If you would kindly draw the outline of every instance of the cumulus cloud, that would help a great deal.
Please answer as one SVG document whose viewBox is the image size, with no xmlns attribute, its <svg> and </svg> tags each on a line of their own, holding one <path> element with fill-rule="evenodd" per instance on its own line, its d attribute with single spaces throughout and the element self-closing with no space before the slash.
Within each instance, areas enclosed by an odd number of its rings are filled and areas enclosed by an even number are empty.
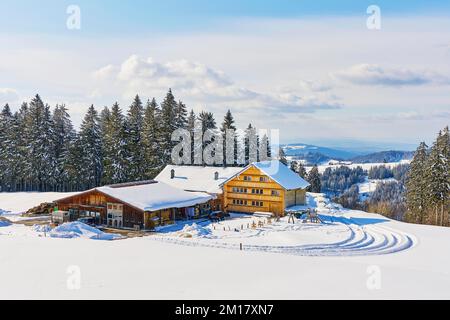
<svg viewBox="0 0 450 320">
<path fill-rule="evenodd" d="M 19 99 L 19 95 L 17 91 L 13 89 L 9 88 L 0 88 L 0 105 L 2 105 L 2 106 L 7 103 L 11 104 L 16 103 Z"/>
<path fill-rule="evenodd" d="M 415 86 L 433 83 L 440 84 L 450 84 L 450 79 L 435 72 L 413 70 L 402 68 L 389 68 L 374 64 L 357 64 L 345 70 L 332 74 L 333 77 L 342 80 L 355 84 L 362 85 L 398 86 Z"/>
<path fill-rule="evenodd" d="M 215 104 L 219 106 L 241 106 L 249 109 L 290 112 L 313 112 L 320 109 L 332 109 L 341 108 L 340 104 L 324 101 L 315 97 L 307 97 L 299 96 L 295 92 L 281 93 L 261 93 L 238 85 L 224 73 L 200 63 L 183 60 L 179 60 L 162 63 L 149 58 L 143 58 L 137 55 L 131 55 L 119 66 L 109 65 L 96 70 L 93 75 L 99 87 L 94 90 L 92 94 L 97 96 L 110 90 L 122 92 L 123 96 L 128 99 L 132 97 L 137 93 L 153 94 L 160 96 L 171 88 L 184 100 L 200 104 Z"/>
</svg>

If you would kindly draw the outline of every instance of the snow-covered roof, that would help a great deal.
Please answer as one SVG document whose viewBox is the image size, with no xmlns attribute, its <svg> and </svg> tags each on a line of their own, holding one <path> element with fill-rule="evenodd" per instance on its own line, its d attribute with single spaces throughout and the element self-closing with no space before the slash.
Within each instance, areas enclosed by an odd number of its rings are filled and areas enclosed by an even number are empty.
<svg viewBox="0 0 450 320">
<path fill-rule="evenodd" d="M 163 182 L 179 189 L 190 191 L 204 192 L 216 194 L 222 193 L 221 184 L 242 170 L 242 167 L 223 167 L 199 166 L 167 165 L 155 179 L 155 180 Z M 174 170 L 175 174 L 173 180 L 171 177 L 171 170 Z M 215 177 L 216 171 L 218 174 L 218 178 L 216 181 Z"/>
<path fill-rule="evenodd" d="M 272 160 L 268 161 L 256 162 L 250 164 L 246 167 L 240 170 L 235 176 L 240 174 L 245 171 L 252 166 L 256 167 L 285 189 L 287 190 L 302 189 L 306 189 L 310 184 L 278 160 Z M 225 183 L 226 181 L 222 182 Z"/>
<path fill-rule="evenodd" d="M 99 191 L 133 206 L 144 211 L 154 211 L 171 208 L 176 208 L 187 207 L 206 202 L 214 198 L 212 196 L 205 193 L 188 192 L 175 188 L 162 182 L 155 182 L 146 184 L 121 187 L 107 186 L 95 188 Z"/>
</svg>

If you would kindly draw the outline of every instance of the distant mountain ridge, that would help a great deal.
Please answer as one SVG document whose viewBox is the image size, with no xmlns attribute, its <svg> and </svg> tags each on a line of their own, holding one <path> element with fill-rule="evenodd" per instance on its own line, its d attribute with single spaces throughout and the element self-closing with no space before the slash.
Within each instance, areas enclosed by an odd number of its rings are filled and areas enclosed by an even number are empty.
<svg viewBox="0 0 450 320">
<path fill-rule="evenodd" d="M 402 151 L 396 150 L 382 151 L 363 154 L 350 151 L 300 143 L 292 144 L 283 145 L 282 147 L 286 155 L 291 157 L 294 159 L 304 160 L 308 165 L 317 164 L 322 164 L 332 160 L 346 160 L 355 163 L 373 163 L 394 162 L 398 162 L 402 160 L 411 160 L 415 152 L 411 151 Z"/>
<path fill-rule="evenodd" d="M 330 159 L 341 159 L 345 160 L 360 155 L 360 153 L 353 152 L 349 151 L 341 150 L 325 147 L 300 143 L 292 144 L 283 145 L 282 147 L 284 151 L 287 156 L 302 156 L 314 154 L 320 154 Z"/>
<path fill-rule="evenodd" d="M 412 159 L 414 155 L 414 151 L 403 151 L 392 150 L 388 151 L 385 151 L 373 153 L 365 155 L 357 156 L 349 160 L 355 163 L 373 163 L 394 162 L 398 162 L 402 160 L 408 160 Z"/>
</svg>

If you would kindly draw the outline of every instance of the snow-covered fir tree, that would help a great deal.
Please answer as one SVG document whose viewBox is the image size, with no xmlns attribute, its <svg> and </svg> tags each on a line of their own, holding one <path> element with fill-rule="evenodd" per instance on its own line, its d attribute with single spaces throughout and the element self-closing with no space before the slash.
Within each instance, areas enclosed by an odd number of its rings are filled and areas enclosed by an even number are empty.
<svg viewBox="0 0 450 320">
<path fill-rule="evenodd" d="M 236 165 L 237 157 L 237 136 L 235 122 L 234 118 L 230 110 L 228 110 L 224 117 L 220 130 L 222 131 L 223 145 L 224 165 L 231 166 Z M 231 145 L 227 146 L 227 131 L 229 136 L 234 130 L 234 136 L 233 134 Z M 227 149 L 229 149 L 228 154 L 227 153 Z"/>
<path fill-rule="evenodd" d="M 70 147 L 75 138 L 75 131 L 65 105 L 57 105 L 54 110 L 52 119 L 53 125 L 53 136 L 52 134 L 55 160 L 55 168 L 53 173 L 55 182 L 56 180 L 55 187 L 56 191 L 66 191 L 69 181 L 69 176 L 65 169 L 67 164 Z"/>
<path fill-rule="evenodd" d="M 103 141 L 103 177 L 102 179 L 103 183 L 110 184 L 125 182 L 127 178 L 128 156 L 126 144 L 125 125 L 124 117 L 117 101 L 112 107 L 110 113 L 109 118 L 103 125 L 102 139 Z"/>
<path fill-rule="evenodd" d="M 187 118 L 188 114 L 186 106 L 182 101 L 179 101 L 176 106 L 175 113 L 175 124 L 176 128 L 186 128 L 187 126 Z"/>
<path fill-rule="evenodd" d="M 143 177 L 147 179 L 151 179 L 155 177 L 160 169 L 160 162 L 158 161 L 159 153 L 158 136 L 157 134 L 159 129 L 158 125 L 160 112 L 155 98 L 148 101 L 145 109 L 144 116 L 143 126 L 142 131 L 142 147 L 141 151 L 143 154 L 144 159 L 143 168 Z"/>
<path fill-rule="evenodd" d="M 410 165 L 410 169 L 406 184 L 407 191 L 406 194 L 406 200 L 408 211 L 409 209 L 408 217 L 411 222 L 424 223 L 426 218 L 427 190 L 427 182 L 425 178 L 426 166 L 428 161 L 427 146 L 425 142 L 421 142 L 415 153 Z"/>
<path fill-rule="evenodd" d="M 53 135 L 52 128 L 53 128 L 51 116 L 50 107 L 44 104 L 39 95 L 36 95 L 30 102 L 28 111 L 24 120 L 24 128 L 23 132 L 26 137 L 27 154 L 27 158 L 24 176 L 28 186 L 32 190 L 45 191 L 49 190 L 49 187 L 55 183 L 53 175 L 53 171 L 55 167 L 55 159 L 53 155 Z"/>
<path fill-rule="evenodd" d="M 158 142 L 161 151 L 159 159 L 158 167 L 162 167 L 171 161 L 171 153 L 172 149 L 175 144 L 171 139 L 172 133 L 176 130 L 177 126 L 176 119 L 177 104 L 170 88 L 165 98 L 161 104 L 161 111 L 159 119 Z"/>
<path fill-rule="evenodd" d="M 144 108 L 139 96 L 137 94 L 129 109 L 125 121 L 125 140 L 128 159 L 127 158 L 126 179 L 129 180 L 134 180 L 136 181 L 144 179 L 144 154 L 142 151 L 142 140 L 143 128 Z"/>
<path fill-rule="evenodd" d="M 278 157 L 279 161 L 285 165 L 287 165 L 288 162 L 287 161 L 285 153 L 283 149 L 284 148 L 279 147 L 279 152 Z"/>
<path fill-rule="evenodd" d="M 431 148 L 425 173 L 425 180 L 427 185 L 429 206 L 434 212 L 434 223 L 437 225 L 443 225 L 444 220 L 448 220 L 450 180 L 450 173 L 449 156 L 450 144 L 448 128 L 447 126 L 444 131 L 439 132 L 438 136 Z"/>
<path fill-rule="evenodd" d="M 93 105 L 91 105 L 88 110 L 82 122 L 78 141 L 79 145 L 80 159 L 80 165 L 82 180 L 84 188 L 92 188 L 99 185 L 102 177 L 102 149 L 99 120 L 98 114 Z"/>
<path fill-rule="evenodd" d="M 315 165 L 310 171 L 308 175 L 307 181 L 310 183 L 310 191 L 316 193 L 320 193 L 321 191 L 321 184 L 320 175 L 318 169 L 319 168 Z"/>
</svg>

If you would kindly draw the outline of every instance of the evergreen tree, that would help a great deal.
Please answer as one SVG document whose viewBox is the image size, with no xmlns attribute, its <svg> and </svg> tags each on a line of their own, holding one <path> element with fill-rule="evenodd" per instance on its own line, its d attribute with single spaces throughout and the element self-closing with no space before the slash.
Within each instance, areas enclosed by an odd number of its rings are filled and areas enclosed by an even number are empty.
<svg viewBox="0 0 450 320">
<path fill-rule="evenodd" d="M 144 154 L 142 151 L 142 135 L 143 125 L 144 109 L 141 100 L 137 94 L 129 109 L 125 123 L 126 132 L 125 133 L 127 153 L 128 157 L 127 162 L 128 166 L 126 169 L 126 179 L 130 181 L 135 181 L 144 179 Z"/>
<path fill-rule="evenodd" d="M 27 175 L 26 177 L 28 162 L 28 142 L 26 132 L 26 122 L 28 111 L 28 104 L 24 102 L 21 106 L 19 112 L 17 113 L 16 120 L 14 128 L 15 139 L 17 148 L 14 154 L 13 161 L 16 167 L 16 190 L 23 191 L 29 190 L 27 183 Z"/>
<path fill-rule="evenodd" d="M 428 201 L 431 208 L 433 208 L 435 217 L 434 222 L 437 225 L 443 225 L 444 219 L 448 221 L 448 210 L 450 186 L 450 175 L 449 154 L 450 144 L 448 128 L 447 126 L 443 132 L 439 132 L 439 134 L 431 149 L 425 174 L 425 179 L 427 184 L 428 196 Z"/>
<path fill-rule="evenodd" d="M 213 113 L 204 111 L 202 111 L 199 115 L 199 120 L 201 121 L 202 127 L 203 132 L 204 132 L 209 129 L 217 129 L 216 123 Z"/>
<path fill-rule="evenodd" d="M 290 170 L 296 173 L 297 173 L 298 169 L 298 165 L 297 161 L 291 161 L 290 166 Z"/>
<path fill-rule="evenodd" d="M 69 149 L 75 138 L 75 131 L 66 108 L 65 105 L 57 105 L 53 113 L 53 142 L 55 162 L 55 167 L 53 174 L 57 191 L 66 191 L 69 181 L 68 173 L 65 170 L 68 157 Z"/>
<path fill-rule="evenodd" d="M 237 158 L 237 145 L 236 128 L 234 124 L 235 122 L 230 110 L 228 110 L 225 116 L 220 129 L 222 133 L 223 143 L 223 145 L 224 165 L 229 165 L 233 166 L 236 164 Z M 227 140 L 226 138 L 227 130 L 230 130 L 234 131 L 233 146 L 229 146 L 230 150 L 233 149 L 233 152 L 232 159 L 228 159 L 229 161 L 227 162 Z"/>
<path fill-rule="evenodd" d="M 269 139 L 267 135 L 265 133 L 261 139 L 259 151 L 259 160 L 261 161 L 270 160 L 271 158 L 271 148 Z"/>
<path fill-rule="evenodd" d="M 84 185 L 85 181 L 84 172 L 85 174 L 85 168 L 83 168 L 86 159 L 83 157 L 82 142 L 80 137 L 78 133 L 75 133 L 74 137 L 70 144 L 68 149 L 67 158 L 63 165 L 65 165 L 64 170 L 67 175 L 67 191 L 79 191 L 88 188 Z"/>
<path fill-rule="evenodd" d="M 189 132 L 191 132 L 191 136 L 193 134 L 196 120 L 197 118 L 195 114 L 194 110 L 191 110 L 188 117 L 187 122 L 187 123 L 186 127 Z"/>
<path fill-rule="evenodd" d="M 300 177 L 304 179 L 308 178 L 307 177 L 307 174 L 306 169 L 302 162 L 298 162 L 297 167 L 297 172 Z"/>
<path fill-rule="evenodd" d="M 187 114 L 188 116 L 186 105 L 180 101 L 179 101 L 176 106 L 175 113 L 175 124 L 176 128 L 186 128 L 188 120 L 187 119 Z"/>
<path fill-rule="evenodd" d="M 318 168 L 315 164 L 311 170 L 308 175 L 308 179 L 307 180 L 310 184 L 310 191 L 316 193 L 320 193 L 321 191 L 321 184 L 320 175 L 318 169 Z"/>
<path fill-rule="evenodd" d="M 11 168 L 11 159 L 13 156 L 14 149 L 12 147 L 12 136 L 13 116 L 11 112 L 10 108 L 8 104 L 6 104 L 0 114 L 0 191 L 11 191 L 12 183 L 13 178 Z"/>
<path fill-rule="evenodd" d="M 98 114 L 93 105 L 91 105 L 88 110 L 81 124 L 78 142 L 78 148 L 77 152 L 80 152 L 80 166 L 82 181 L 82 187 L 86 189 L 95 187 L 100 185 L 102 174 L 102 150 L 99 119 Z"/>
<path fill-rule="evenodd" d="M 148 101 L 145 110 L 143 127 L 142 132 L 142 151 L 144 158 L 144 163 L 143 167 L 144 173 L 144 177 L 147 179 L 151 179 L 155 177 L 159 170 L 159 161 L 158 163 L 159 151 L 157 138 L 158 136 L 158 117 L 159 113 L 158 106 L 154 98 L 150 101 Z"/>
<path fill-rule="evenodd" d="M 406 194 L 406 199 L 407 207 L 409 211 L 408 216 L 409 221 L 417 223 L 425 223 L 426 211 L 427 198 L 426 200 L 427 181 L 424 179 L 427 162 L 428 161 L 427 146 L 423 141 L 417 149 L 411 162 L 409 175 L 407 179 L 406 186 L 407 191 Z"/>
<path fill-rule="evenodd" d="M 171 139 L 172 134 L 177 128 L 176 118 L 177 104 L 170 88 L 167 94 L 161 105 L 161 114 L 159 118 L 158 141 L 160 148 L 161 153 L 159 159 L 159 163 L 156 165 L 160 168 L 171 162 L 171 155 L 172 149 L 175 144 Z"/>
<path fill-rule="evenodd" d="M 279 149 L 279 153 L 278 157 L 280 162 L 287 166 L 287 161 L 285 153 L 283 149 L 283 148 L 280 147 Z"/>
<path fill-rule="evenodd" d="M 126 171 L 128 167 L 128 157 L 126 145 L 125 128 L 125 121 L 121 110 L 117 102 L 112 106 L 109 118 L 106 123 L 103 124 L 104 128 L 103 137 L 103 183 L 107 184 L 111 184 L 125 182 L 127 177 Z"/>
<path fill-rule="evenodd" d="M 49 106 L 44 104 L 39 95 L 36 95 L 31 101 L 24 122 L 24 130 L 23 134 L 26 136 L 27 156 L 27 160 L 25 170 L 25 179 L 27 180 L 30 190 L 44 191 L 48 191 L 48 187 L 55 182 L 52 178 L 52 173 L 55 166 L 55 160 L 53 150 L 52 128 L 53 128 L 50 110 Z"/>
</svg>

